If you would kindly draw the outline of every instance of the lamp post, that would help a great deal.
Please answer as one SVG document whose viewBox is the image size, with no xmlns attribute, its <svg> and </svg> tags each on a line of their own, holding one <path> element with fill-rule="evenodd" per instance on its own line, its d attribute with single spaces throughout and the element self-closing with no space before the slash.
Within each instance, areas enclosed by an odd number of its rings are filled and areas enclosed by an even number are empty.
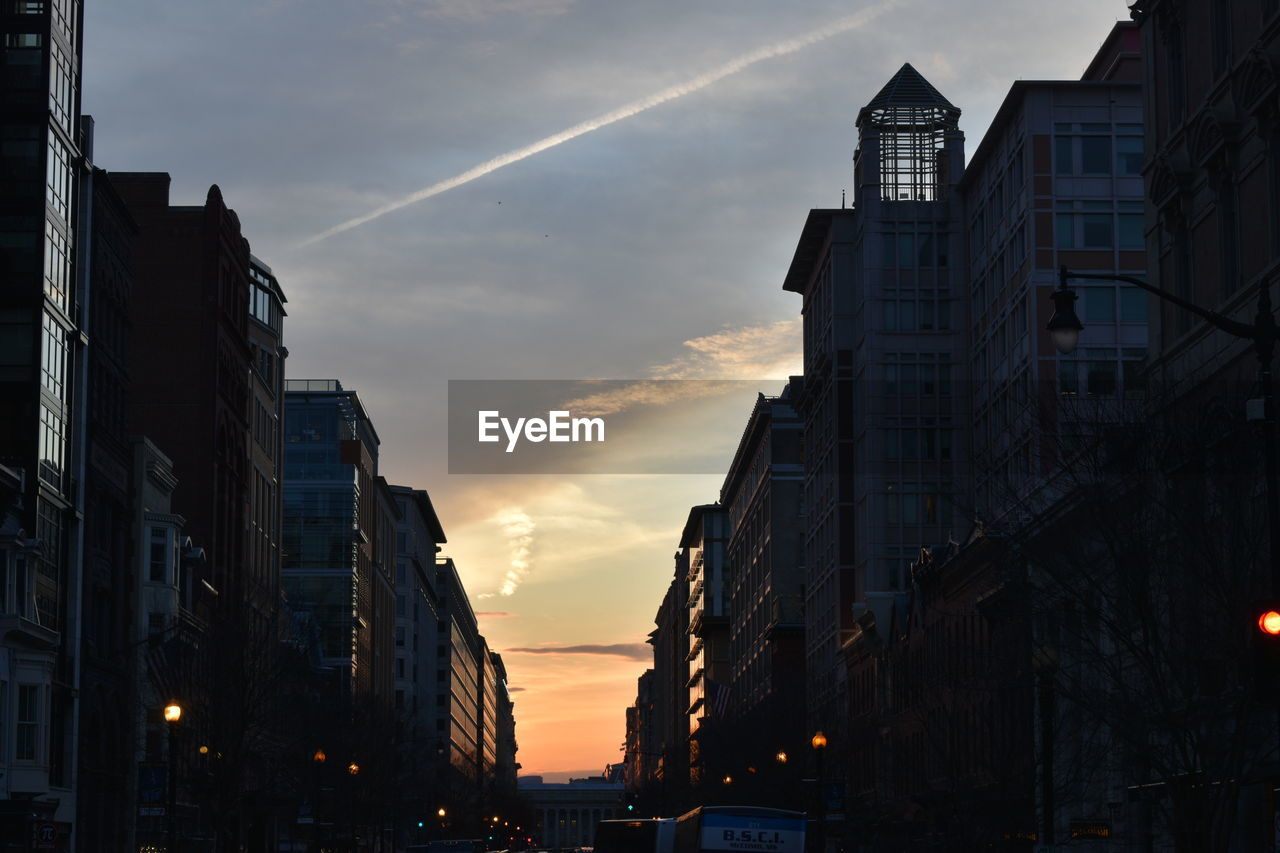
<svg viewBox="0 0 1280 853">
<path fill-rule="evenodd" d="M 172 701 L 163 708 L 164 718 L 167 724 L 168 736 L 167 740 L 169 764 L 168 771 L 168 794 L 166 812 L 167 836 L 167 846 L 166 853 L 175 853 L 177 846 L 176 821 L 176 786 L 177 764 L 176 731 L 184 709 L 176 702 Z"/>
<path fill-rule="evenodd" d="M 1251 324 L 1243 323 L 1198 306 L 1180 297 L 1132 276 L 1073 272 L 1062 266 L 1059 272 L 1059 289 L 1052 294 L 1054 312 L 1046 326 L 1059 352 L 1069 354 L 1074 351 L 1082 325 L 1074 310 L 1076 295 L 1068 283 L 1070 278 L 1128 283 L 1201 317 L 1213 327 L 1239 339 L 1251 341 L 1259 366 L 1259 380 L 1263 393 L 1263 436 L 1270 563 L 1271 593 L 1280 597 L 1280 463 L 1276 443 L 1276 419 L 1271 367 L 1272 358 L 1280 331 L 1273 316 L 1268 284 L 1260 285 L 1255 316 Z"/>
<path fill-rule="evenodd" d="M 816 760 L 817 815 L 816 838 L 816 853 L 825 853 L 826 804 L 824 790 L 824 756 L 827 745 L 827 739 L 822 731 L 818 731 L 811 737 L 811 745 L 815 752 Z"/>
</svg>

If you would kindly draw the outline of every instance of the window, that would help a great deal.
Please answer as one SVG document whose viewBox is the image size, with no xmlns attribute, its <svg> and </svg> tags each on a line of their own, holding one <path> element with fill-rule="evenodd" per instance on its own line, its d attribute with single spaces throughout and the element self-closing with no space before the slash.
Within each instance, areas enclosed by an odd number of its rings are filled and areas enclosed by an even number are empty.
<svg viewBox="0 0 1280 853">
<path fill-rule="evenodd" d="M 402 657 L 396 657 L 396 677 L 402 679 L 405 677 L 405 659 Z"/>
<path fill-rule="evenodd" d="M 164 526 L 152 526 L 150 530 L 149 543 L 149 578 L 152 582 L 163 583 L 170 583 L 170 571 L 173 554 L 172 542 L 170 529 Z"/>
<path fill-rule="evenodd" d="M 1109 201 L 1058 201 L 1057 206 L 1058 211 L 1055 215 L 1055 241 L 1058 249 L 1111 249 L 1115 247 L 1115 225 L 1114 204 Z M 1126 222 L 1126 228 L 1136 227 L 1140 238 L 1141 226 L 1141 217 L 1139 213 L 1137 221 Z M 1138 239 L 1139 248 L 1142 242 Z"/>
<path fill-rule="evenodd" d="M 1081 162 L 1081 173 L 1086 174 L 1111 174 L 1111 138 L 1107 136 L 1085 136 L 1080 138 Z"/>
<path fill-rule="evenodd" d="M 1118 241 L 1120 249 L 1133 250 L 1140 250 L 1145 248 L 1144 239 L 1144 220 L 1141 210 L 1142 202 L 1118 202 L 1119 213 L 1117 217 L 1118 227 Z"/>
<path fill-rule="evenodd" d="M 400 617 L 404 617 L 406 613 L 405 598 L 403 594 L 397 594 L 396 599 L 396 616 Z"/>
<path fill-rule="evenodd" d="M 1092 359 L 1087 362 L 1087 391 L 1090 396 L 1110 396 L 1116 394 L 1117 382 L 1117 365 L 1113 354 L 1108 350 L 1089 350 L 1085 353 Z"/>
<path fill-rule="evenodd" d="M 42 385 L 60 401 L 65 399 L 64 395 L 68 356 L 67 333 L 52 315 L 46 312 L 43 316 L 42 359 Z"/>
<path fill-rule="evenodd" d="M 39 466 L 40 478 L 60 491 L 62 487 L 62 477 L 65 443 L 65 420 L 45 404 L 41 404 L 41 426 L 39 448 Z"/>
<path fill-rule="evenodd" d="M 1080 392 L 1079 384 L 1078 361 L 1063 359 L 1058 362 L 1059 394 L 1066 396 L 1075 396 Z"/>
<path fill-rule="evenodd" d="M 52 40 L 50 44 L 51 50 L 49 94 L 50 109 L 55 120 L 69 133 L 74 133 L 75 99 L 75 77 L 71 61 L 64 54 L 56 40 Z"/>
<path fill-rule="evenodd" d="M 1085 321 L 1096 323 L 1111 323 L 1116 321 L 1115 288 L 1111 286 L 1095 287 L 1094 286 L 1083 288 Z"/>
<path fill-rule="evenodd" d="M 70 257 L 68 241 L 52 222 L 45 222 L 46 247 L 44 277 L 45 292 L 52 302 L 66 314 L 68 307 Z"/>
<path fill-rule="evenodd" d="M 46 197 L 48 203 L 64 222 L 69 224 L 72 186 L 72 176 L 69 152 L 54 134 L 49 134 Z"/>
<path fill-rule="evenodd" d="M 406 643 L 406 630 L 404 626 L 397 626 L 395 630 L 396 646 L 399 647 L 404 647 Z"/>
<path fill-rule="evenodd" d="M 1119 318 L 1122 323 L 1147 323 L 1147 294 L 1138 287 L 1123 285 L 1119 287 Z"/>
<path fill-rule="evenodd" d="M 1056 136 L 1055 141 L 1055 173 L 1059 175 L 1069 175 L 1074 174 L 1073 136 Z"/>
<path fill-rule="evenodd" d="M 1116 173 L 1120 175 L 1136 176 L 1141 174 L 1143 163 L 1144 149 L 1142 136 L 1117 136 L 1115 141 L 1116 147 Z"/>
<path fill-rule="evenodd" d="M 38 756 L 40 717 L 40 695 L 41 689 L 40 685 L 22 684 L 18 686 L 14 758 L 18 761 L 36 761 Z"/>
</svg>

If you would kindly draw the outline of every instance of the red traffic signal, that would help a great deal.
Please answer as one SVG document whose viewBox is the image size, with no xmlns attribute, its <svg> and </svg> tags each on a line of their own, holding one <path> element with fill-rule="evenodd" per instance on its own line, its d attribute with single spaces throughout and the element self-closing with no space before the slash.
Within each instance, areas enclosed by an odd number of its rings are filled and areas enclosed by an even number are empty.
<svg viewBox="0 0 1280 853">
<path fill-rule="evenodd" d="M 1280 702 L 1280 601 L 1269 600 L 1255 603 L 1251 610 L 1252 660 L 1254 694 L 1259 700 L 1267 702 Z"/>
</svg>

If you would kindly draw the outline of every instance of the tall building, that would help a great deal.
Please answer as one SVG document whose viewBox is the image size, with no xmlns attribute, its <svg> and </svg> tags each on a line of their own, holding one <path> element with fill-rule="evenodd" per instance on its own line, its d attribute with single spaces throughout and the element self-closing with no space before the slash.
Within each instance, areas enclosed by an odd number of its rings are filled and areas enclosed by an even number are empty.
<svg viewBox="0 0 1280 853">
<path fill-rule="evenodd" d="M 958 128 L 959 111 L 907 63 L 858 114 L 852 209 L 811 210 L 782 287 L 803 297 L 804 376 L 794 404 L 804 421 L 806 530 L 804 548 L 806 575 L 805 628 L 808 726 L 828 733 L 833 755 L 846 748 L 842 730 L 847 694 L 839 652 L 869 594 L 904 589 L 907 567 L 922 542 L 946 541 L 954 526 L 954 499 L 961 486 L 964 444 L 954 434 L 964 415 L 959 372 L 963 349 L 960 204 L 954 189 L 964 167 L 963 135 Z"/>
<path fill-rule="evenodd" d="M 1104 281 L 1080 282 L 1078 309 L 1086 326 L 1074 354 L 1060 356 L 1045 330 L 1061 266 L 1079 272 L 1146 276 L 1146 256 L 1143 243 L 1143 121 L 1141 49 L 1136 25 L 1126 22 L 1115 25 L 1080 80 L 1017 81 L 1010 89 L 959 181 L 967 239 L 966 267 L 969 284 L 967 363 L 972 410 L 973 499 L 965 501 L 975 515 L 990 523 L 1025 502 L 1026 494 L 1058 464 L 1062 441 L 1070 445 L 1105 420 L 1119 417 L 1118 402 L 1144 392 L 1148 310 L 1146 293 L 1133 285 Z"/>
<path fill-rule="evenodd" d="M 804 588 L 802 490 L 804 477 L 801 440 L 804 426 L 791 405 L 789 387 L 778 397 L 758 397 L 719 495 L 728 514 L 729 538 L 727 546 L 729 621 L 729 673 L 732 703 L 725 711 L 734 724 L 741 761 L 760 767 L 774 767 L 778 751 L 799 755 L 806 740 L 804 706 Z M 754 744 L 756 754 L 745 754 L 744 744 Z M 748 733 L 769 732 L 769 738 L 749 737 Z"/>
<path fill-rule="evenodd" d="M 379 516 L 379 495 L 377 487 L 378 436 L 356 392 L 344 389 L 338 380 L 287 380 L 285 388 L 285 478 L 283 586 L 291 608 L 309 613 L 319 632 L 322 664 L 333 669 L 346 699 L 355 705 L 374 695 L 375 679 L 371 627 L 374 622 L 374 546 Z"/>
<path fill-rule="evenodd" d="M 137 780 L 134 714 L 140 671 L 134 650 L 138 579 L 134 533 L 135 508 L 132 493 L 133 452 L 127 428 L 129 302 L 132 290 L 132 252 L 138 229 L 104 172 L 93 167 L 83 178 L 85 205 L 91 205 L 89 224 L 88 379 L 86 404 L 88 411 L 85 489 L 84 572 L 81 689 L 79 833 L 78 846 L 81 851 L 111 851 L 133 847 L 134 790 Z"/>
<path fill-rule="evenodd" d="M 724 717 L 730 697 L 729 646 L 729 613 L 726 547 L 728 539 L 728 517 L 722 506 L 711 504 L 691 508 L 680 542 L 681 564 L 687 566 L 688 589 L 689 679 L 687 683 L 687 735 L 689 743 L 689 783 L 695 787 L 709 780 L 708 772 L 714 772 L 717 760 L 723 758 L 713 746 L 706 730 L 709 719 L 719 721 Z"/>
<path fill-rule="evenodd" d="M 250 253 L 248 271 L 249 321 L 247 326 L 250 364 L 249 383 L 251 440 L 248 444 L 249 466 L 247 561 L 246 598 L 259 625 L 257 630 L 266 632 L 266 623 L 273 621 L 280 594 L 281 538 L 284 463 L 283 420 L 285 360 L 288 354 L 283 342 L 284 304 L 287 300 L 278 281 L 267 264 Z"/>
<path fill-rule="evenodd" d="M 6 592 L 2 617 L 8 627 L 0 636 L 0 727 L 13 738 L 0 763 L 0 838 L 29 838 L 36 820 L 51 826 L 63 844 L 71 837 L 77 806 L 77 700 L 79 684 L 81 560 L 85 423 L 82 306 L 87 308 L 87 265 L 81 180 L 85 171 L 85 140 L 80 121 L 81 4 L 75 0 L 9 3 L 0 12 L 3 64 L 0 101 L 0 277 L 0 464 L 20 473 L 21 499 L 9 505 L 24 539 L 39 540 L 39 547 L 21 548 L 16 586 Z"/>
<path fill-rule="evenodd" d="M 256 564 L 260 556 L 248 546 L 246 508 L 251 504 L 251 479 L 246 465 L 252 443 L 250 381 L 255 366 L 250 361 L 250 253 L 237 216 L 225 204 L 218 187 L 211 187 L 202 206 L 171 206 L 169 174 L 111 172 L 109 177 L 140 229 L 134 257 L 135 286 L 131 305 L 129 429 L 134 433 L 148 435 L 173 461 L 180 482 L 174 500 L 189 520 L 189 533 L 208 547 L 210 582 L 219 594 L 220 609 L 237 612 L 254 580 L 267 571 Z"/>
</svg>

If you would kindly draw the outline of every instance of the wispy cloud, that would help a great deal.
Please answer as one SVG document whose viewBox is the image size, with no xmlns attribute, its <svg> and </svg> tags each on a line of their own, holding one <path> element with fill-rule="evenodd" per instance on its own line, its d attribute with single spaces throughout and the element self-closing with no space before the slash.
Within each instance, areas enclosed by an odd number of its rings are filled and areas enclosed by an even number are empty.
<svg viewBox="0 0 1280 853">
<path fill-rule="evenodd" d="M 557 646 L 520 647 L 504 649 L 503 654 L 514 653 L 549 655 L 567 655 L 571 654 L 615 656 L 638 661 L 646 661 L 652 659 L 652 647 L 644 643 L 626 643 L 622 644 L 588 644 Z"/>
<path fill-rule="evenodd" d="M 507 693 L 523 692 L 528 688 L 521 687 L 517 687 L 507 686 Z"/>
<path fill-rule="evenodd" d="M 788 55 L 837 35 L 860 27 L 896 4 L 893 0 L 885 1 L 805 34 L 745 53 L 714 69 L 595 117 L 525 146 L 495 157 L 461 173 L 392 201 L 365 214 L 352 218 L 301 241 L 299 248 L 307 246 L 367 223 L 395 211 L 463 185 L 499 169 L 586 134 L 700 90 L 762 61 Z"/>
<path fill-rule="evenodd" d="M 564 402 L 561 408 L 585 415 L 600 416 L 619 413 L 635 407 L 665 405 L 686 400 L 706 398 L 738 390 L 735 380 L 783 379 L 802 370 L 800 319 L 778 321 L 770 324 L 729 329 L 683 342 L 688 351 L 675 360 L 652 368 L 650 372 L 657 380 L 704 380 L 674 382 L 641 380 Z"/>
<path fill-rule="evenodd" d="M 783 378 L 801 372 L 801 360 L 802 328 L 799 318 L 778 321 L 765 325 L 723 329 L 719 332 L 685 341 L 683 345 L 690 350 L 671 362 L 653 368 L 652 373 L 656 379 L 744 379 Z"/>
<path fill-rule="evenodd" d="M 479 611 L 474 614 L 479 618 L 491 618 L 495 619 L 510 618 L 514 616 L 515 614 L 503 611 Z"/>
<path fill-rule="evenodd" d="M 507 508 L 498 512 L 494 517 L 507 541 L 510 552 L 510 566 L 505 575 L 499 591 L 500 595 L 511 596 L 532 569 L 532 548 L 536 526 L 534 520 L 521 508 Z"/>
</svg>

